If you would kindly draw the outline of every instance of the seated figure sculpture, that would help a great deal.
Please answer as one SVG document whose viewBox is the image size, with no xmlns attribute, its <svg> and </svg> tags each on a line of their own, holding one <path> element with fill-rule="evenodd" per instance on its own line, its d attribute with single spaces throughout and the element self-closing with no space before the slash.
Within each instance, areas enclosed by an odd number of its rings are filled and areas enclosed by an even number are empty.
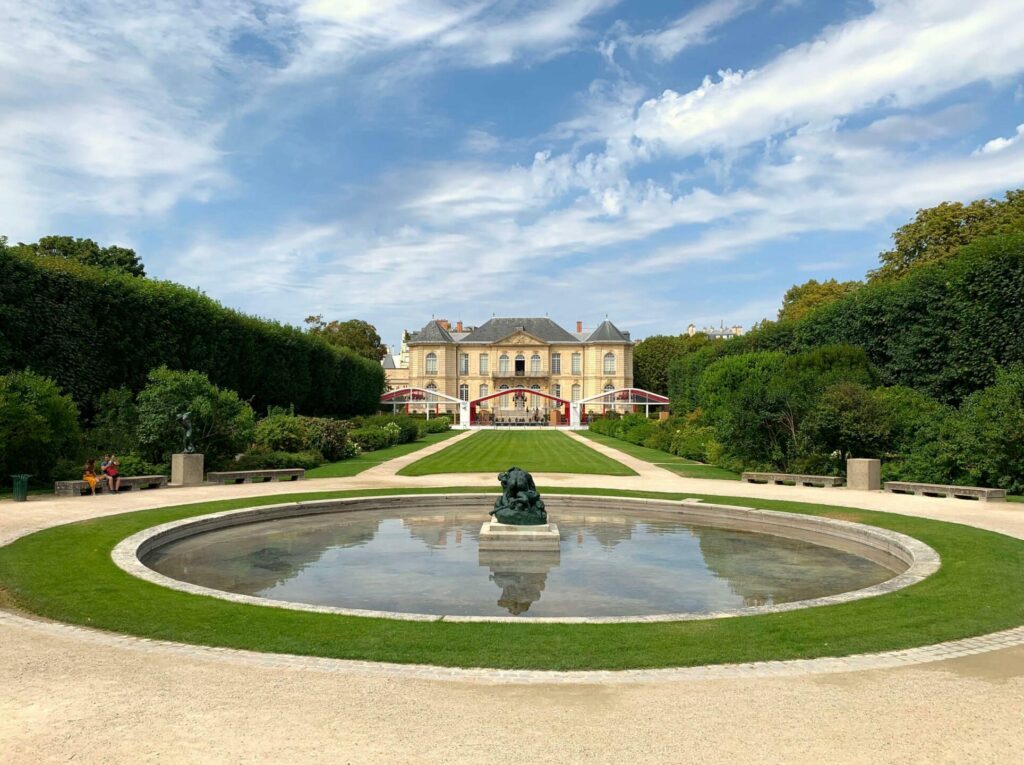
<svg viewBox="0 0 1024 765">
<path fill-rule="evenodd" d="M 541 499 L 531 474 L 517 467 L 513 467 L 497 476 L 503 488 L 502 496 L 498 498 L 490 514 L 499 523 L 513 525 L 539 525 L 547 523 L 547 515 L 544 503 Z"/>
</svg>

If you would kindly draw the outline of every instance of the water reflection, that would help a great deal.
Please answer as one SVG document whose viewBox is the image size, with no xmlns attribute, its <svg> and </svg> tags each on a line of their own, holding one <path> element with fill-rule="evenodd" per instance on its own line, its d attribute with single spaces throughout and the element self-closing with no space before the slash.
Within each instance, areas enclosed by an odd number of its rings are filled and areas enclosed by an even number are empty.
<svg viewBox="0 0 1024 765">
<path fill-rule="evenodd" d="M 514 551 L 479 550 L 479 565 L 490 570 L 490 578 L 501 590 L 501 595 L 496 604 L 513 615 L 520 615 L 528 611 L 531 605 L 539 600 L 546 584 L 548 573 L 560 563 L 560 551 L 539 551 L 533 552 Z"/>
<path fill-rule="evenodd" d="M 854 555 L 808 543 L 739 531 L 690 525 L 672 517 L 628 512 L 559 512 L 556 519 L 562 535 L 561 552 L 535 553 L 478 550 L 479 528 L 487 512 L 396 512 L 336 513 L 252 524 L 203 534 L 157 549 L 144 562 L 167 576 L 222 590 L 289 601 L 353 608 L 438 614 L 542 616 L 608 616 L 711 611 L 824 596 L 885 581 L 891 574 L 881 566 Z"/>
</svg>

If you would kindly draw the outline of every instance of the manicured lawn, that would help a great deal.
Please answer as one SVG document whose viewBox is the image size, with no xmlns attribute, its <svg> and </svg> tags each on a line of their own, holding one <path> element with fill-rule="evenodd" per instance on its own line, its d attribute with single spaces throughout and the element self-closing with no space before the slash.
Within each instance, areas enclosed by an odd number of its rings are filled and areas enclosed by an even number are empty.
<svg viewBox="0 0 1024 765">
<path fill-rule="evenodd" d="M 354 476 L 368 469 L 384 462 L 419 450 L 431 445 L 448 439 L 458 435 L 460 431 L 450 430 L 441 433 L 429 434 L 414 442 L 397 445 L 380 450 L 364 453 L 350 459 L 322 465 L 306 473 L 306 478 L 329 478 Z"/>
<path fill-rule="evenodd" d="M 841 655 L 899 649 L 992 632 L 1024 624 L 1024 541 L 962 525 L 855 509 L 777 501 L 705 496 L 706 501 L 820 515 L 871 524 L 911 535 L 932 546 L 942 557 L 942 568 L 923 582 L 890 594 L 842 604 L 776 614 L 701 621 L 591 625 L 574 624 L 411 622 L 295 611 L 242 604 L 167 589 L 132 577 L 112 563 L 110 551 L 123 538 L 159 523 L 241 507 L 331 497 L 442 492 L 480 492 L 476 489 L 449 488 L 420 491 L 382 490 L 304 494 L 223 501 L 135 512 L 51 528 L 25 537 L 0 550 L 0 594 L 7 605 L 61 621 L 162 640 L 272 652 L 366 660 L 425 663 L 450 666 L 552 669 L 617 669 L 731 663 Z M 682 494 L 541 488 L 545 494 L 562 493 L 683 498 Z"/>
<path fill-rule="evenodd" d="M 513 465 L 531 472 L 547 472 L 614 475 L 618 476 L 637 475 L 634 471 L 557 431 L 505 431 L 489 430 L 476 433 L 467 439 L 411 464 L 399 471 L 399 475 L 412 476 L 452 473 L 502 472 Z"/>
<path fill-rule="evenodd" d="M 578 431 L 579 435 L 623 452 L 634 457 L 657 465 L 685 477 L 731 480 L 739 480 L 740 476 L 733 472 L 716 466 L 708 465 L 673 455 L 663 451 L 633 444 L 626 441 L 586 430 Z"/>
</svg>

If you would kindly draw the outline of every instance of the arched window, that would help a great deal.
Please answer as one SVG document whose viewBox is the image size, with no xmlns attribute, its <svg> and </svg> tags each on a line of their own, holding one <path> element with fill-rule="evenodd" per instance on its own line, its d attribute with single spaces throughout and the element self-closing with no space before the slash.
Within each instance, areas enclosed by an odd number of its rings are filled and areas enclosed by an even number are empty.
<svg viewBox="0 0 1024 765">
<path fill-rule="evenodd" d="M 499 403 L 499 407 L 504 408 L 508 405 L 508 396 L 502 396 L 498 399 Z M 499 391 L 505 391 L 509 390 L 509 386 L 507 384 L 503 384 L 499 386 Z"/>
<path fill-rule="evenodd" d="M 461 384 L 459 387 L 459 398 L 464 401 L 469 401 L 469 384 Z"/>
<path fill-rule="evenodd" d="M 604 355 L 603 366 L 604 374 L 615 374 L 616 368 L 615 353 L 609 352 Z"/>
<path fill-rule="evenodd" d="M 578 352 L 573 352 L 571 359 L 571 373 L 574 375 L 580 375 L 582 372 L 582 355 Z"/>
<path fill-rule="evenodd" d="M 556 375 L 561 373 L 561 354 L 556 352 L 551 355 L 551 372 Z"/>
<path fill-rule="evenodd" d="M 535 384 L 531 386 L 531 390 L 539 392 L 541 388 L 540 387 L 539 385 Z"/>
<path fill-rule="evenodd" d="M 552 395 L 557 398 L 561 398 L 561 384 L 553 384 L 551 391 Z"/>
<path fill-rule="evenodd" d="M 426 374 L 437 374 L 437 355 L 433 352 L 429 352 L 426 356 L 425 362 L 426 366 Z"/>
<path fill-rule="evenodd" d="M 503 353 L 499 358 L 499 373 L 509 373 L 509 356 Z"/>
<path fill-rule="evenodd" d="M 469 355 L 466 353 L 461 353 L 459 356 L 459 373 L 466 376 L 469 372 Z"/>
<path fill-rule="evenodd" d="M 578 384 L 574 384 L 571 389 L 571 401 L 579 401 L 581 397 L 581 386 Z"/>
<path fill-rule="evenodd" d="M 515 366 L 514 371 L 517 376 L 525 375 L 526 369 L 525 357 L 522 353 L 518 353 L 515 358 Z"/>
<path fill-rule="evenodd" d="M 541 370 L 541 358 L 539 354 L 534 353 L 531 357 L 530 362 L 530 371 L 533 373 L 539 373 Z"/>
<path fill-rule="evenodd" d="M 614 385 L 610 383 L 609 383 L 604 386 L 603 393 L 607 393 L 611 392 L 615 390 Z"/>
<path fill-rule="evenodd" d="M 489 393 L 489 389 L 487 384 L 481 384 L 479 387 L 479 398 L 486 397 Z"/>
</svg>

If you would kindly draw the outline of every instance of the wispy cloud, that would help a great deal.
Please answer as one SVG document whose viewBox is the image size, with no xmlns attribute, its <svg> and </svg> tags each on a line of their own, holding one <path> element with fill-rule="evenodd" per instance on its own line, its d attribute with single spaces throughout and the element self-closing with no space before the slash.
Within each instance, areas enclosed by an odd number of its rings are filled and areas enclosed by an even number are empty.
<svg viewBox="0 0 1024 765">
<path fill-rule="evenodd" d="M 739 16 L 753 9 L 759 4 L 759 0 L 711 0 L 680 17 L 664 28 L 634 35 L 626 35 L 620 40 L 626 47 L 635 53 L 641 50 L 648 50 L 657 58 L 663 60 L 672 59 L 685 49 L 707 43 L 716 29 Z"/>
</svg>

